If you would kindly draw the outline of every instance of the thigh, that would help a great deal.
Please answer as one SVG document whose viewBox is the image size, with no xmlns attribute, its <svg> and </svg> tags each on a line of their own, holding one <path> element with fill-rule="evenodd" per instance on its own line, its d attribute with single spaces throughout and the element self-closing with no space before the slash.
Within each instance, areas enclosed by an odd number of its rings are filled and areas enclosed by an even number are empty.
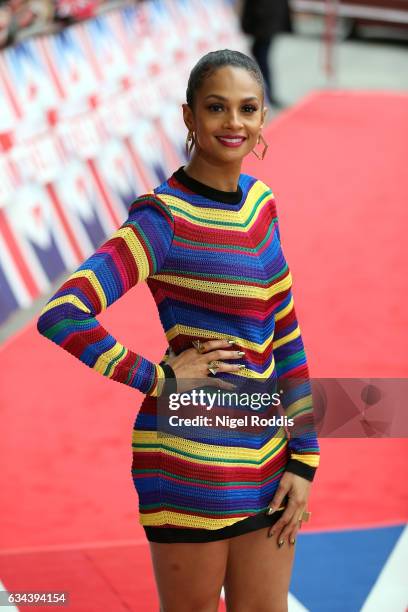
<svg viewBox="0 0 408 612">
<path fill-rule="evenodd" d="M 258 530 L 230 539 L 226 576 L 224 584 L 227 608 L 228 612 L 247 612 L 253 610 L 259 612 L 287 612 L 288 594 L 294 557 L 294 549 L 296 545 L 290 545 L 286 542 L 280 549 L 278 543 L 279 534 L 268 537 L 268 528 L 263 528 Z"/>
<path fill-rule="evenodd" d="M 228 540 L 221 541 L 201 543 L 163 543 L 149 542 L 155 577 L 161 605 L 161 612 L 217 612 L 221 589 L 224 581 L 228 553 Z"/>
</svg>

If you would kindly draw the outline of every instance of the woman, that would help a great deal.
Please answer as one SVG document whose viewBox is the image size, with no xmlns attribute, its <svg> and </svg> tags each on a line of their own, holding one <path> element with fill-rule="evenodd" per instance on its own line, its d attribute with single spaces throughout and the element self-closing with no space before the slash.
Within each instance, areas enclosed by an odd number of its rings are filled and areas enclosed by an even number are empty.
<svg viewBox="0 0 408 612">
<path fill-rule="evenodd" d="M 262 76 L 255 61 L 238 51 L 222 50 L 206 54 L 191 71 L 187 89 L 187 102 L 182 106 L 191 160 L 152 191 L 139 197 L 130 207 L 129 216 L 120 229 L 72 274 L 45 306 L 38 320 L 38 330 L 98 372 L 146 394 L 134 424 L 132 474 L 139 498 L 140 520 L 149 541 L 162 612 L 212 612 L 218 609 L 220 590 L 224 584 L 228 611 L 276 612 L 286 610 L 295 539 L 307 504 L 310 488 L 319 460 L 319 446 L 314 432 L 307 362 L 293 304 L 291 276 L 281 249 L 275 202 L 271 191 L 263 182 L 241 172 L 242 159 L 252 151 L 262 159 L 256 148 L 261 141 L 266 111 Z M 275 389 L 294 375 L 303 376 L 306 381 L 292 399 L 284 392 L 283 409 L 304 430 L 294 437 L 283 425 L 252 433 L 243 429 L 228 436 L 225 431 L 202 427 L 198 439 L 160 431 L 158 405 L 171 392 L 184 393 L 203 381 L 211 388 L 230 390 L 251 383 L 266 382 Z M 120 344 L 99 323 L 95 316 L 142 280 L 146 280 L 156 302 L 169 345 L 164 360 L 157 365 Z"/>
</svg>

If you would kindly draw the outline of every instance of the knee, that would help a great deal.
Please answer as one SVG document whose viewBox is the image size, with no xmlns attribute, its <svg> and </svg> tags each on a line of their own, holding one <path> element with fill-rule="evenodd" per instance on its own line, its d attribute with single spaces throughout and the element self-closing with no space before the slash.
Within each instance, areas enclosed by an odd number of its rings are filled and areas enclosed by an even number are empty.
<svg viewBox="0 0 408 612">
<path fill-rule="evenodd" d="M 240 604 L 236 606 L 226 606 L 226 612 L 288 612 L 288 606 L 283 607 L 279 606 L 269 606 L 265 607 L 265 602 L 259 606 L 256 605 L 252 607 L 244 606 Z"/>
<path fill-rule="evenodd" d="M 218 612 L 219 602 L 219 597 L 217 600 L 213 599 L 196 598 L 192 599 L 189 598 L 183 605 L 178 605 L 175 607 L 171 606 L 162 605 L 159 612 Z"/>
<path fill-rule="evenodd" d="M 203 603 L 203 605 L 199 606 L 193 605 L 191 608 L 191 612 L 218 612 L 219 605 L 219 601 L 210 603 Z"/>
<path fill-rule="evenodd" d="M 288 601 L 280 601 L 268 602 L 264 600 L 262 601 L 253 601 L 253 600 L 249 602 L 242 601 L 235 603 L 230 603 L 226 600 L 226 611 L 229 612 L 288 612 Z"/>
<path fill-rule="evenodd" d="M 207 600 L 194 600 L 188 608 L 188 612 L 217 612 L 219 605 L 219 600 L 216 601 L 212 600 L 211 601 Z M 186 611 L 187 612 L 187 608 Z"/>
</svg>

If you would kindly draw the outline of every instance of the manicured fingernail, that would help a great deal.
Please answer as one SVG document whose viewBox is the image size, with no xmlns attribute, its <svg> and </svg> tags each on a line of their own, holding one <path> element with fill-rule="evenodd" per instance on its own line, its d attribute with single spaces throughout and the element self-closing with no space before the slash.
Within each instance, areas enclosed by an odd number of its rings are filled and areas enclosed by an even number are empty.
<svg viewBox="0 0 408 612">
<path fill-rule="evenodd" d="M 226 340 L 230 345 L 235 344 L 235 341 L 231 339 L 228 339 Z"/>
<path fill-rule="evenodd" d="M 272 537 L 273 536 L 275 532 L 274 531 L 270 531 L 272 532 L 268 533 L 268 537 Z"/>
<path fill-rule="evenodd" d="M 241 351 L 237 351 L 237 355 L 242 356 L 246 355 L 245 354 L 245 352 Z"/>
<path fill-rule="evenodd" d="M 290 541 L 291 544 L 295 544 L 295 539 L 293 538 L 291 538 Z"/>
<path fill-rule="evenodd" d="M 238 364 L 238 368 L 242 369 L 246 367 L 244 364 Z"/>
<path fill-rule="evenodd" d="M 274 508 L 270 506 L 270 508 L 269 506 L 266 512 L 267 515 L 270 515 L 274 513 L 275 511 L 275 509 Z"/>
<path fill-rule="evenodd" d="M 280 547 L 284 544 L 284 540 L 280 540 L 278 543 L 279 548 Z"/>
</svg>

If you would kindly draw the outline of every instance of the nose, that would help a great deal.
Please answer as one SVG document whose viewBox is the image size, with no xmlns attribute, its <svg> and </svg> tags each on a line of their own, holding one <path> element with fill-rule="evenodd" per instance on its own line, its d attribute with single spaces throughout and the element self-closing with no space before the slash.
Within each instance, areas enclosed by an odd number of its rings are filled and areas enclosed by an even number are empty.
<svg viewBox="0 0 408 612">
<path fill-rule="evenodd" d="M 225 129 L 226 128 L 235 129 L 239 129 L 243 124 L 239 114 L 239 110 L 237 109 L 232 109 L 226 114 L 224 124 Z"/>
</svg>

